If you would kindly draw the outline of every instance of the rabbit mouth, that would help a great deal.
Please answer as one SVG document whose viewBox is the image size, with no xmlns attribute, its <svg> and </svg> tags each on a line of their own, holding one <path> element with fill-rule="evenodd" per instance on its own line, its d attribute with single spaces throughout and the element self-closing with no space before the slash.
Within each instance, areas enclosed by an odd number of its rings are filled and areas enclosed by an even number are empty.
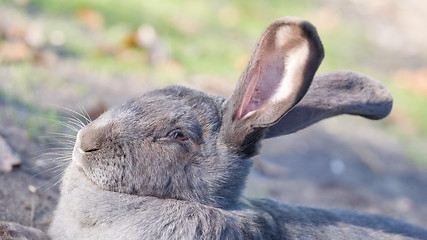
<svg viewBox="0 0 427 240">
<path fill-rule="evenodd" d="M 83 169 L 83 165 L 82 160 L 83 162 L 82 158 L 85 152 L 78 147 L 77 148 L 77 143 L 74 147 L 72 156 L 72 160 L 79 169 Z"/>
<path fill-rule="evenodd" d="M 75 145 L 72 156 L 72 164 L 82 175 L 83 176 L 92 183 L 96 185 L 97 185 L 89 176 L 85 169 L 84 164 L 83 155 L 84 157 L 85 152 L 80 148 Z"/>
</svg>

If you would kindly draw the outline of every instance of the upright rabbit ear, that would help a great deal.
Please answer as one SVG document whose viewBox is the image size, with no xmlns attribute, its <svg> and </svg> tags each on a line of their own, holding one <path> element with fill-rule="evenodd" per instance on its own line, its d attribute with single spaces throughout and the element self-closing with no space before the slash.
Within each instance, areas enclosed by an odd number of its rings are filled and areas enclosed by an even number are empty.
<svg viewBox="0 0 427 240">
<path fill-rule="evenodd" d="M 234 152 L 250 156 L 256 153 L 255 144 L 262 138 L 263 129 L 274 124 L 300 101 L 307 91 L 318 68 L 323 58 L 324 54 L 322 45 L 315 29 L 311 24 L 298 18 L 286 17 L 273 22 L 262 35 L 253 53 L 245 70 L 241 76 L 238 84 L 231 97 L 226 103 L 221 134 L 227 144 Z"/>
<path fill-rule="evenodd" d="M 392 96 L 385 86 L 376 80 L 359 73 L 348 71 L 336 71 L 316 76 L 308 92 L 304 97 L 289 113 L 273 126 L 269 127 L 266 138 L 289 134 L 304 128 L 323 119 L 342 114 L 359 115 L 366 118 L 375 120 L 386 117 L 391 111 L 393 100 Z"/>
</svg>

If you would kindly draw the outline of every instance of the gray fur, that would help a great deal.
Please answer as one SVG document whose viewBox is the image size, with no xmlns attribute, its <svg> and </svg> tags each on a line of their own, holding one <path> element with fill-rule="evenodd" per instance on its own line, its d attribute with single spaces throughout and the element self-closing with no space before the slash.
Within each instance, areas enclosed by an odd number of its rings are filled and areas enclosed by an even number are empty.
<svg viewBox="0 0 427 240">
<path fill-rule="evenodd" d="M 10 222 L 0 222 L 0 238 L 1 240 L 12 239 L 18 239 L 39 240 L 48 240 L 51 238 L 50 237 L 40 230 L 33 228 L 27 227 L 16 223 Z"/>
<path fill-rule="evenodd" d="M 73 160 L 65 171 L 61 188 L 61 197 L 48 235 L 53 239 L 396 239 L 427 239 L 427 230 L 382 216 L 362 214 L 340 210 L 327 210 L 288 205 L 265 199 L 246 199 L 241 194 L 252 163 L 249 158 L 257 153 L 259 143 L 265 136 L 270 137 L 291 133 L 308 126 L 322 119 L 340 114 L 352 114 L 374 119 L 385 117 L 391 109 L 392 99 L 386 88 L 374 80 L 352 72 L 335 72 L 312 79 L 323 57 L 323 49 L 314 27 L 309 23 L 293 18 L 282 18 L 273 23 L 262 36 L 258 45 L 232 96 L 228 99 L 177 86 L 173 86 L 150 92 L 121 106 L 112 109 L 79 131 L 73 154 Z M 283 80 L 292 82 L 291 94 L 273 101 L 277 92 L 262 88 L 261 83 L 279 88 L 281 83 L 265 70 L 279 71 L 283 76 L 292 71 L 292 61 L 297 62 L 298 72 Z M 303 54 L 305 49 L 293 51 L 297 48 L 308 46 L 308 57 L 293 56 L 289 53 Z M 286 42 L 276 41 L 280 31 L 285 31 Z"/>
<path fill-rule="evenodd" d="M 311 85 L 307 93 L 301 101 L 283 118 L 273 126 L 270 127 L 268 132 L 264 138 L 267 138 L 289 134 L 304 128 L 323 119 L 342 114 L 346 114 L 359 115 L 369 119 L 381 119 L 387 116 L 392 109 L 393 99 L 389 91 L 381 83 L 374 79 L 357 72 L 347 71 L 334 71 L 315 76 Z"/>
</svg>

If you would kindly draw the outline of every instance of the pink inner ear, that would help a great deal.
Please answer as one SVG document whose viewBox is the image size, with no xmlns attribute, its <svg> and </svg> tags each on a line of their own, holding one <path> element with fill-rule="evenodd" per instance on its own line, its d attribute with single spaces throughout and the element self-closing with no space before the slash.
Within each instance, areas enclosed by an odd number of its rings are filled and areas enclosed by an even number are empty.
<svg viewBox="0 0 427 240">
<path fill-rule="evenodd" d="M 244 94 L 236 115 L 235 120 L 240 120 L 243 116 L 247 114 L 246 110 L 248 106 L 248 105 L 251 101 L 252 96 L 258 84 L 258 81 L 260 73 L 260 68 L 258 62 L 254 68 L 254 70 L 251 74 L 250 81 L 249 80 L 248 85 L 246 88 L 245 94 Z"/>
<path fill-rule="evenodd" d="M 261 108 L 271 99 L 272 99 L 280 83 L 283 79 L 284 67 L 284 61 L 280 55 L 276 55 L 265 59 L 265 62 L 258 62 L 254 70 L 251 74 L 250 80 L 247 87 L 241 103 L 236 116 L 236 120 L 239 120 L 245 116 L 249 113 L 257 110 Z"/>
</svg>

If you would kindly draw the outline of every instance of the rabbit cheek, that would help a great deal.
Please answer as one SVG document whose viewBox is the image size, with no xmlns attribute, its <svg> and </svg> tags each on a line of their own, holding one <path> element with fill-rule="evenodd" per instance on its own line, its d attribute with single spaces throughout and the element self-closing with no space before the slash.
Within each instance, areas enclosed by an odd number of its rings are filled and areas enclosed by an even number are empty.
<svg viewBox="0 0 427 240">
<path fill-rule="evenodd" d="M 182 184 L 184 172 L 182 169 L 187 165 L 186 159 L 188 159 L 187 152 L 184 146 L 178 143 L 161 141 L 154 144 L 145 143 L 142 148 L 146 151 L 138 151 L 135 156 L 138 161 L 135 161 L 136 167 L 132 176 L 140 175 L 137 178 L 133 177 L 131 182 L 137 187 L 136 194 L 153 196 L 161 198 L 177 198 L 181 199 L 183 197 L 179 197 L 182 193 L 178 190 L 180 184 Z"/>
<path fill-rule="evenodd" d="M 75 164 L 82 169 L 87 178 L 99 187 L 105 190 L 112 191 L 118 191 L 121 189 L 119 183 L 120 177 L 123 173 L 124 167 L 119 167 L 123 164 L 120 164 L 120 157 L 113 157 L 109 154 L 104 152 L 90 153 L 81 154 L 80 165 Z"/>
</svg>

